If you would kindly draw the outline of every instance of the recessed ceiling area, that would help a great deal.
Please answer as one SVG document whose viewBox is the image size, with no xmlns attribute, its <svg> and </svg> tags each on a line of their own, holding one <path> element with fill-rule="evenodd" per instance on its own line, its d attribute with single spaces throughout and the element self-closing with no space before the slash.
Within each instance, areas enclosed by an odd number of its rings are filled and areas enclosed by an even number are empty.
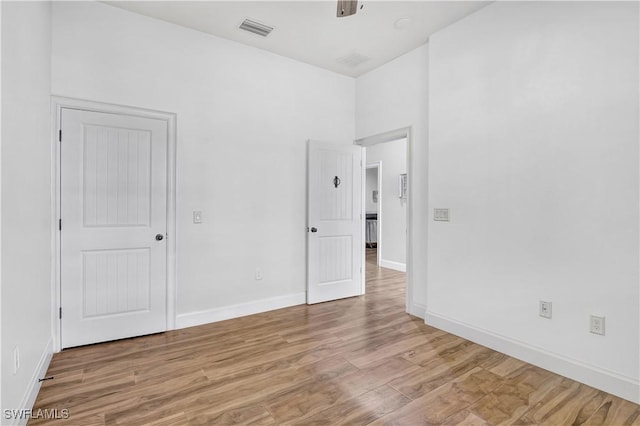
<svg viewBox="0 0 640 426">
<path fill-rule="evenodd" d="M 430 35 L 442 28 L 480 9 L 490 3 L 486 1 L 359 1 L 356 15 L 336 18 L 336 1 L 113 1 L 105 2 L 113 6 L 259 48 L 348 76 L 357 77 L 425 43 Z M 269 35 L 265 37 L 238 29 L 240 24 L 247 19 L 275 28 Z"/>
</svg>

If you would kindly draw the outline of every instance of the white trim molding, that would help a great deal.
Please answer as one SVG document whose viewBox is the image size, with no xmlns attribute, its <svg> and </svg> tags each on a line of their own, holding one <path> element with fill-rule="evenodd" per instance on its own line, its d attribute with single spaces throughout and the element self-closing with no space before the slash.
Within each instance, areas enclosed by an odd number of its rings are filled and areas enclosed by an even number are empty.
<svg viewBox="0 0 640 426">
<path fill-rule="evenodd" d="M 382 219 L 383 199 L 382 176 L 382 160 L 370 163 L 366 163 L 366 170 L 371 168 L 377 169 L 377 176 L 378 180 L 377 185 L 378 196 L 377 209 L 376 242 L 376 248 L 377 246 L 376 255 L 377 255 L 376 260 L 377 265 L 381 266 L 382 256 L 382 230 L 383 226 Z M 366 223 L 366 171 L 365 172 L 365 177 L 363 180 L 363 198 L 365 199 L 363 202 L 363 208 L 365 216 L 365 225 Z M 366 238 L 366 234 L 362 235 Z M 365 254 L 364 258 L 366 258 L 366 250 Z M 365 268 L 364 264 L 362 268 Z"/>
<path fill-rule="evenodd" d="M 52 95 L 51 97 L 52 171 L 52 201 L 51 221 L 53 252 L 51 268 L 52 272 L 52 323 L 53 349 L 56 353 L 61 350 L 61 322 L 59 318 L 59 312 L 61 297 L 60 268 L 60 232 L 58 226 L 58 220 L 61 214 L 60 205 L 60 146 L 58 138 L 60 129 L 61 111 L 64 108 L 115 114 L 127 115 L 166 121 L 167 125 L 167 240 L 167 292 L 166 331 L 176 329 L 177 274 L 176 269 L 176 150 L 177 133 L 176 129 L 177 115 L 173 113 L 148 109 Z"/>
<path fill-rule="evenodd" d="M 42 353 L 39 361 L 32 375 L 31 379 L 19 406 L 15 411 L 23 414 L 12 419 L 10 425 L 26 425 L 29 418 L 28 414 L 34 405 L 41 386 L 40 378 L 44 378 L 49 367 L 53 354 L 53 349 L 54 343 L 53 338 L 50 338 L 47 343 Z"/>
<path fill-rule="evenodd" d="M 544 349 L 467 324 L 427 310 L 425 314 L 425 323 L 429 325 L 508 355 L 518 359 L 607 392 L 635 403 L 640 403 L 640 383 L 637 378 L 628 377 L 551 352 Z"/>
<path fill-rule="evenodd" d="M 419 303 L 413 303 L 410 308 L 409 312 L 408 313 L 413 316 L 423 319 L 425 318 L 426 305 Z"/>
<path fill-rule="evenodd" d="M 406 272 L 406 263 L 402 263 L 383 259 L 381 259 L 379 263 L 380 268 L 381 267 L 390 269 L 402 272 Z"/>
<path fill-rule="evenodd" d="M 404 138 L 409 138 L 410 131 L 410 127 L 405 127 L 393 130 L 379 134 L 361 138 L 356 140 L 355 143 L 364 147 L 366 147 L 378 144 L 392 141 Z"/>
<path fill-rule="evenodd" d="M 206 310 L 191 312 L 177 315 L 176 326 L 178 329 L 201 325 L 270 311 L 293 306 L 301 305 L 306 303 L 306 292 L 303 292 L 280 296 L 243 303 Z"/>
</svg>

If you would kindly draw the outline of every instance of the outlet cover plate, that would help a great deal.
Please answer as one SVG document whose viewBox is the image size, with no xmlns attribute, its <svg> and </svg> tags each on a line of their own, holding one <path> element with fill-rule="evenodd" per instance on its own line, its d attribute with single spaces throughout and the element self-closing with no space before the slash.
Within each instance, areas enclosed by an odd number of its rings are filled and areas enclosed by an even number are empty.
<svg viewBox="0 0 640 426">
<path fill-rule="evenodd" d="M 20 355 L 19 348 L 16 346 L 13 351 L 13 356 L 14 364 L 13 373 L 14 375 L 17 374 L 17 373 L 20 368 Z"/>
<path fill-rule="evenodd" d="M 434 221 L 444 221 L 448 222 L 450 219 L 449 213 L 449 209 L 447 208 L 435 208 L 434 211 L 434 215 L 433 217 Z"/>
<path fill-rule="evenodd" d="M 202 211 L 193 211 L 193 222 L 194 224 L 198 224 L 202 223 Z"/>
<path fill-rule="evenodd" d="M 539 305 L 539 316 L 544 318 L 551 319 L 552 317 L 552 302 L 544 301 L 540 300 Z"/>
<path fill-rule="evenodd" d="M 605 317 L 601 317 L 592 315 L 590 317 L 590 331 L 591 333 L 601 335 L 605 335 Z"/>
</svg>

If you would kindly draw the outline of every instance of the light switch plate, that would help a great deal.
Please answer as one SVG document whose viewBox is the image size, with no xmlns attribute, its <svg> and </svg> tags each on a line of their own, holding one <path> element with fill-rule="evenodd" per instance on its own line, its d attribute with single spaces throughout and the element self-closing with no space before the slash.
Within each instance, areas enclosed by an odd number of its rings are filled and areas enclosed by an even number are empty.
<svg viewBox="0 0 640 426">
<path fill-rule="evenodd" d="M 202 211 L 193 211 L 193 222 L 194 224 L 198 224 L 202 223 Z"/>
<path fill-rule="evenodd" d="M 434 211 L 434 221 L 449 221 L 449 209 L 447 208 L 435 208 Z"/>
</svg>

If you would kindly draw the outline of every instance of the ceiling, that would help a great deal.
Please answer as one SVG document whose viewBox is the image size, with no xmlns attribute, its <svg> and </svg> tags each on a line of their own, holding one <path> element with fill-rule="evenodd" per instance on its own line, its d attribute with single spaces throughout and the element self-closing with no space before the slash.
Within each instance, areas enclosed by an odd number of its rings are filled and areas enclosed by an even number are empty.
<svg viewBox="0 0 640 426">
<path fill-rule="evenodd" d="M 336 1 L 237 1 L 108 1 L 110 5 L 183 26 L 265 50 L 342 74 L 357 77 L 425 43 L 431 34 L 487 5 L 489 1 L 359 1 L 357 14 L 348 17 L 336 18 Z M 238 29 L 245 17 L 276 28 L 266 38 Z"/>
</svg>

